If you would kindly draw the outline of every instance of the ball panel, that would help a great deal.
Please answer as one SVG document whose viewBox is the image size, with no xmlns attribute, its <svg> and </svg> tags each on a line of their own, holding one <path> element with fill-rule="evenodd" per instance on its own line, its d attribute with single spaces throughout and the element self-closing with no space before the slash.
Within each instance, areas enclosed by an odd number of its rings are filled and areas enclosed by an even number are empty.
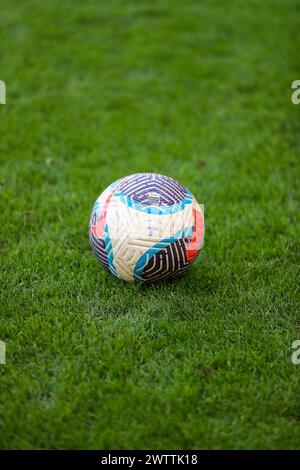
<svg viewBox="0 0 300 470">
<path fill-rule="evenodd" d="M 106 271 L 116 276 L 117 276 L 116 270 L 113 261 L 113 255 L 112 246 L 107 227 L 106 226 L 103 236 L 99 238 L 95 236 L 92 230 L 89 231 L 89 237 L 92 250 L 94 254 Z"/>
<path fill-rule="evenodd" d="M 126 196 L 141 204 L 150 205 L 154 204 L 159 206 L 164 205 L 173 205 L 183 200 L 187 196 L 188 192 L 180 183 L 168 177 L 152 173 L 145 173 L 141 174 L 130 175 L 126 181 L 121 182 L 118 189 L 121 193 Z"/>
<path fill-rule="evenodd" d="M 165 280 L 177 277 L 183 273 L 189 266 L 193 262 L 186 259 L 186 244 L 184 240 L 180 239 L 168 244 L 165 248 L 157 252 L 150 260 L 143 270 L 139 278 L 145 282 L 152 282 L 158 280 Z"/>
<path fill-rule="evenodd" d="M 204 239 L 204 217 L 200 207 L 196 202 L 194 210 L 193 208 L 194 223 L 192 236 L 187 248 L 187 259 L 192 262 L 198 255 L 200 250 L 203 245 Z"/>
</svg>

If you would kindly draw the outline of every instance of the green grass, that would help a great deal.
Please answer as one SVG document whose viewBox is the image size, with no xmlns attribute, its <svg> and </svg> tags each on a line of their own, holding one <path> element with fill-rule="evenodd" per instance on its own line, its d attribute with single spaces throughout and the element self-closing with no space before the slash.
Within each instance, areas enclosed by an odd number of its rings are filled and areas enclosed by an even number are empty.
<svg viewBox="0 0 300 470">
<path fill-rule="evenodd" d="M 7 365 L 0 365 L 0 448 L 211 448 L 300 448 L 300 367 L 291 363 L 291 343 L 300 338 L 299 281 L 299 194 L 300 106 L 291 105 L 291 81 L 300 78 L 299 51 L 300 1 L 228 1 L 225 6 L 219 1 L 74 1 L 2 0 L 0 20 L 0 79 L 7 83 L 7 104 L 0 107 L 1 312 L 0 337 L 7 345 Z M 201 258 L 180 281 L 149 286 L 126 284 L 105 274 L 91 253 L 87 235 L 88 218 L 95 198 L 111 182 L 127 174 L 146 171 L 157 172 L 173 177 L 189 188 L 206 209 L 206 240 Z"/>
</svg>

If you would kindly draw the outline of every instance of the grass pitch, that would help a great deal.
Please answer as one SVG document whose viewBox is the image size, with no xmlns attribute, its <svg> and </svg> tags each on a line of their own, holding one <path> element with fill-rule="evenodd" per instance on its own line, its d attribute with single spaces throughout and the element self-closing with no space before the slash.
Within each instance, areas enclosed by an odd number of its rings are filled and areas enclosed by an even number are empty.
<svg viewBox="0 0 300 470">
<path fill-rule="evenodd" d="M 121 448 L 223 448 L 300 448 L 300 410 L 299 389 L 300 367 L 291 363 L 291 343 L 300 337 L 299 284 L 299 107 L 291 105 L 291 82 L 300 78 L 299 53 L 300 1 L 229 1 L 224 5 L 218 1 L 109 1 L 29 1 L 2 0 L 0 20 L 0 77 L 7 85 L 7 105 L 0 105 L 1 203 L 1 310 L 0 339 L 6 342 L 8 364 L 0 366 L 0 448 Z M 200 259 L 182 280 L 150 286 L 125 284 L 107 275 L 92 255 L 86 231 L 93 201 L 108 184 L 127 173 L 154 171 L 174 177 L 190 189 L 206 209 L 206 240 Z"/>
</svg>

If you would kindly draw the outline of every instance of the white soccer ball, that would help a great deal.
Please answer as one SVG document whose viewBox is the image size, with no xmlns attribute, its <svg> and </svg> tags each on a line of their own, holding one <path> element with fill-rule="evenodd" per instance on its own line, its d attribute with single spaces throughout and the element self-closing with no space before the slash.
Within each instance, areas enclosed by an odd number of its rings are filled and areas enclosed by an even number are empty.
<svg viewBox="0 0 300 470">
<path fill-rule="evenodd" d="M 177 277 L 195 260 L 204 243 L 204 211 L 192 194 L 176 180 L 159 174 L 149 173 L 141 173 L 127 176 L 113 183 L 99 196 L 94 205 L 91 215 L 89 229 L 90 243 L 95 256 L 109 273 L 126 281 L 135 281 L 150 282 Z"/>
</svg>

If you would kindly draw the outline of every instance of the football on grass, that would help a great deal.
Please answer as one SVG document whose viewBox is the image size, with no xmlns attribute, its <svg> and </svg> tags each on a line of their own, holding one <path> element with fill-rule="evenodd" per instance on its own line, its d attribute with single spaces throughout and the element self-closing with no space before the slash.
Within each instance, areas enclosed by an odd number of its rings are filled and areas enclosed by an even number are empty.
<svg viewBox="0 0 300 470">
<path fill-rule="evenodd" d="M 92 249 L 96 257 L 102 265 L 110 274 L 127 281 L 133 281 L 152 282 L 176 277 L 182 274 L 196 258 L 203 245 L 204 237 L 204 211 L 193 195 L 182 185 L 178 181 L 163 175 L 151 173 L 140 173 L 124 177 L 113 183 L 101 193 L 95 203 L 91 214 L 89 228 L 89 236 Z"/>
</svg>

